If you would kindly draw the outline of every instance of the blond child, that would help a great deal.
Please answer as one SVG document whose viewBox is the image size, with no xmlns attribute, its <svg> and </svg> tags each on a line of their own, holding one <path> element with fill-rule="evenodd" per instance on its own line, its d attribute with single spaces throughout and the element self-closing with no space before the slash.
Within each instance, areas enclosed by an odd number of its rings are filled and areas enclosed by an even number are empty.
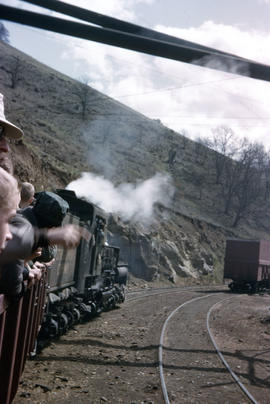
<svg viewBox="0 0 270 404">
<path fill-rule="evenodd" d="M 15 178 L 0 167 L 0 255 L 5 247 L 7 241 L 13 238 L 10 231 L 9 224 L 10 220 L 15 216 L 20 200 L 20 195 L 17 182 Z"/>
</svg>

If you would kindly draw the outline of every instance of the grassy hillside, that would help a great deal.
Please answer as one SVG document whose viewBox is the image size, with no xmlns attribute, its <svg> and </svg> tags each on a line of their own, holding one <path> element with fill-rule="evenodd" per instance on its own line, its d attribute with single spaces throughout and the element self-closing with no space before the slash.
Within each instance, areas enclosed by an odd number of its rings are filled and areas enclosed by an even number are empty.
<svg viewBox="0 0 270 404">
<path fill-rule="evenodd" d="M 88 87 L 85 114 L 81 98 L 85 90 L 84 85 L 42 64 L 4 43 L 0 41 L 0 92 L 4 93 L 7 118 L 22 128 L 25 133 L 24 139 L 18 144 L 12 146 L 16 172 L 22 180 L 27 180 L 35 184 L 37 190 L 66 186 L 71 180 L 77 178 L 83 170 L 103 175 L 117 185 L 123 182 L 134 182 L 151 177 L 156 173 L 167 173 L 172 176 L 175 192 L 173 203 L 170 209 L 166 209 L 166 220 L 161 218 L 158 227 L 158 241 L 164 247 L 167 241 L 174 242 L 178 251 L 175 260 L 179 260 L 179 253 L 182 258 L 182 264 L 174 264 L 181 278 L 183 267 L 198 268 L 198 260 L 203 259 L 217 271 L 213 278 L 220 278 L 225 240 L 227 236 L 239 236 L 249 238 L 269 238 L 270 220 L 267 205 L 257 206 L 253 213 L 235 229 L 231 228 L 232 216 L 223 214 L 224 208 L 219 186 L 215 185 L 214 155 L 212 151 L 163 126 L 159 121 L 154 121 L 95 90 Z M 18 66 L 18 75 L 13 89 L 12 78 L 16 66 Z M 156 227 L 149 232 L 149 240 L 155 238 Z M 171 264 L 163 262 L 163 270 Z"/>
</svg>

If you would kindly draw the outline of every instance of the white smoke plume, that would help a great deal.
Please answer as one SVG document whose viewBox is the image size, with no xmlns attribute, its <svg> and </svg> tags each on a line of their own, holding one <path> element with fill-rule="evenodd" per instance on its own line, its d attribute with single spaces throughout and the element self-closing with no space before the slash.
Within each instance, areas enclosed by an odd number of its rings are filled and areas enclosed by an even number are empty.
<svg viewBox="0 0 270 404">
<path fill-rule="evenodd" d="M 123 220 L 128 221 L 147 224 L 151 224 L 154 220 L 154 207 L 157 202 L 165 206 L 169 206 L 174 193 L 174 189 L 170 175 L 157 173 L 153 177 L 135 184 L 125 183 L 115 186 L 108 180 L 103 177 L 90 173 L 84 172 L 79 179 L 71 182 L 67 187 L 67 189 L 75 191 L 76 195 L 96 204 L 109 213 L 118 214 Z"/>
</svg>

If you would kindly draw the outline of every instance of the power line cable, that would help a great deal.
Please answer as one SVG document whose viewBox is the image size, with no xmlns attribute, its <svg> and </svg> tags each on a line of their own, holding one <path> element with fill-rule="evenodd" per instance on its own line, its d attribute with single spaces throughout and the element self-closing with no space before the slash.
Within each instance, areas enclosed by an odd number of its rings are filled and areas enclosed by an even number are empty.
<svg viewBox="0 0 270 404">
<path fill-rule="evenodd" d="M 122 95 L 113 96 L 111 97 L 123 98 L 135 96 L 138 96 L 152 94 L 162 92 L 168 92 L 182 89 L 191 87 L 209 84 L 213 84 L 219 82 L 223 82 L 229 80 L 235 80 L 243 78 L 241 77 L 234 77 L 230 78 L 211 81 L 195 83 L 185 84 L 178 87 L 174 87 L 156 90 L 143 92 L 144 93 L 138 93 Z"/>
<path fill-rule="evenodd" d="M 202 118 L 210 119 L 231 120 L 248 120 L 252 119 L 259 120 L 270 120 L 270 117 L 262 117 L 264 118 L 258 117 L 216 117 L 206 116 L 202 116 Z M 159 117 L 166 118 L 171 118 L 176 119 L 174 118 L 185 119 L 194 119 L 194 115 L 192 116 L 188 116 L 170 115 L 158 115 L 158 117 L 153 116 L 152 119 L 156 119 Z"/>
</svg>

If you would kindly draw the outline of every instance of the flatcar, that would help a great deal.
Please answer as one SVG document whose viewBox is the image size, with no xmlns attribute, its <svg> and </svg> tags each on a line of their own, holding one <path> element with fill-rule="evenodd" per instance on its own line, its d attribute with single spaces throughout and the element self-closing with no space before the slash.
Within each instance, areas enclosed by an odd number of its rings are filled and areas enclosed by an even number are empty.
<svg viewBox="0 0 270 404">
<path fill-rule="evenodd" d="M 226 243 L 226 247 L 224 263 L 224 281 L 231 280 L 229 287 L 232 292 L 246 292 L 255 293 L 270 287 L 270 241 L 263 240 L 228 239 Z"/>
<path fill-rule="evenodd" d="M 56 193 L 69 203 L 69 211 L 64 220 L 63 224 L 77 224 L 85 228 L 91 235 L 90 240 L 82 239 L 77 249 L 68 249 L 59 246 L 54 264 L 48 268 L 47 280 L 48 284 L 44 317 L 38 337 L 38 351 L 51 339 L 60 336 L 76 323 L 89 319 L 105 310 L 112 309 L 118 304 L 123 302 L 125 298 L 124 286 L 127 279 L 127 266 L 119 264 L 120 248 L 113 246 L 109 246 L 106 241 L 107 223 L 107 216 L 105 212 L 95 205 L 77 197 L 73 191 L 65 190 L 57 190 Z"/>
</svg>

